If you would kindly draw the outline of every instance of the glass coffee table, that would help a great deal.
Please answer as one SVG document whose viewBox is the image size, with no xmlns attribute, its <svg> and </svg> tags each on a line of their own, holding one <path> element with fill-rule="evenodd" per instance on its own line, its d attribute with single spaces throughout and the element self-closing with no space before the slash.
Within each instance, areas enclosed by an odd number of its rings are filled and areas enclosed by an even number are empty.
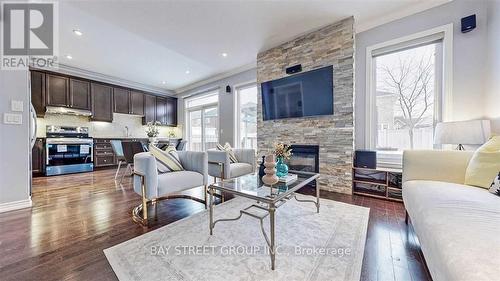
<svg viewBox="0 0 500 281">
<path fill-rule="evenodd" d="M 296 197 L 295 192 L 318 178 L 320 174 L 307 172 L 290 171 L 290 173 L 298 175 L 297 179 L 288 183 L 278 183 L 272 186 L 265 186 L 261 180 L 258 174 L 252 174 L 233 179 L 224 180 L 213 184 L 208 187 L 210 198 L 209 212 L 210 224 L 210 235 L 213 235 L 213 229 L 216 223 L 224 221 L 234 221 L 240 219 L 243 214 L 258 219 L 260 223 L 261 230 L 268 246 L 271 259 L 271 269 L 275 270 L 275 253 L 276 249 L 275 240 L 275 215 L 276 209 L 284 204 L 289 200 L 293 198 L 300 202 L 310 202 L 315 204 L 318 214 L 320 206 L 319 198 L 320 192 L 319 185 L 316 183 L 316 196 L 315 200 L 303 200 Z M 249 206 L 241 210 L 238 217 L 232 218 L 213 220 L 214 208 L 214 195 L 216 191 L 222 192 L 255 200 L 256 202 Z M 269 215 L 270 225 L 270 235 L 267 234 L 264 228 L 263 219 Z M 252 209 L 263 211 L 264 215 L 260 215 L 252 212 Z"/>
</svg>

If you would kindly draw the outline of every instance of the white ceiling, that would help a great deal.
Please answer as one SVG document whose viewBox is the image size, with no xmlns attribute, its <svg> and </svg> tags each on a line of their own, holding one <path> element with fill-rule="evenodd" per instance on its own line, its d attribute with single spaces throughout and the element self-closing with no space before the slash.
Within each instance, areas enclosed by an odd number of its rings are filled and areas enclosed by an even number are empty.
<svg viewBox="0 0 500 281">
<path fill-rule="evenodd" d="M 176 90 L 198 81 L 248 65 L 255 63 L 257 53 L 284 42 L 306 32 L 350 16 L 354 15 L 358 31 L 389 20 L 447 2 L 449 0 L 413 0 L 287 1 L 153 1 L 59 1 L 59 47 L 61 60 L 63 64 L 169 90 Z M 83 36 L 77 36 L 72 32 L 75 28 L 83 31 Z M 71 54 L 72 60 L 65 59 L 66 54 Z M 220 55 L 224 52 L 229 55 L 225 58 Z"/>
</svg>

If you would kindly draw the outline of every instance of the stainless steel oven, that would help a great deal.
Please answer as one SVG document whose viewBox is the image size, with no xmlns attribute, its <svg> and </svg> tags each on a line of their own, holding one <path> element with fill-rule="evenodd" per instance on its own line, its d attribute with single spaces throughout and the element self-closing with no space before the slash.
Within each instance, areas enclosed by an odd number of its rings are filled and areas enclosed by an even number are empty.
<svg viewBox="0 0 500 281">
<path fill-rule="evenodd" d="M 47 126 L 46 153 L 46 176 L 93 171 L 93 139 L 88 137 L 88 128 L 84 127 L 71 127 Z"/>
</svg>

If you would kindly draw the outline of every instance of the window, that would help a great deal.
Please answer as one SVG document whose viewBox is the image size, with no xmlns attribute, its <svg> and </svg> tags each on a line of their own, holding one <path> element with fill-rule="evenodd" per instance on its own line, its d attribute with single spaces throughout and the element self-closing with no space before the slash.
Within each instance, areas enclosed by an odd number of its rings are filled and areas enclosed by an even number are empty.
<svg viewBox="0 0 500 281">
<path fill-rule="evenodd" d="M 219 125 L 218 110 L 218 92 L 216 91 L 185 99 L 186 117 L 187 123 L 186 132 L 189 150 L 196 151 L 202 151 L 216 147 L 219 137 L 219 133 L 218 129 Z"/>
<path fill-rule="evenodd" d="M 257 96 L 258 92 L 256 84 L 251 84 L 245 86 L 237 87 L 236 90 L 236 130 L 236 146 L 242 148 L 250 148 L 257 149 Z"/>
<path fill-rule="evenodd" d="M 434 122 L 440 118 L 434 114 L 439 111 L 439 103 L 436 98 L 441 91 L 434 86 L 437 84 L 436 69 L 442 65 L 435 61 L 440 48 L 440 43 L 433 43 L 427 45 L 399 51 L 375 57 L 375 63 L 376 67 L 375 72 L 376 81 L 375 100 L 376 121 L 378 126 L 376 141 L 376 150 L 401 151 L 407 149 L 433 149 Z"/>
<path fill-rule="evenodd" d="M 370 73 L 368 77 L 367 120 L 367 148 L 377 150 L 379 166 L 401 167 L 403 150 L 414 149 L 434 149 L 434 143 L 433 138 L 435 125 L 443 119 L 445 87 L 446 83 L 444 50 L 445 32 L 437 32 L 419 37 L 415 37 L 399 42 L 367 49 L 369 57 L 367 66 Z"/>
</svg>

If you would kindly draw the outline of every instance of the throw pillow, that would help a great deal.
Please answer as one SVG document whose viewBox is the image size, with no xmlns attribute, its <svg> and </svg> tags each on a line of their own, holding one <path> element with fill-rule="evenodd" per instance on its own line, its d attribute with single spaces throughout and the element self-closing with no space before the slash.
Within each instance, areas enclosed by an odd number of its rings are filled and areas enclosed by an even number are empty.
<svg viewBox="0 0 500 281">
<path fill-rule="evenodd" d="M 238 163 L 238 158 L 237 160 L 236 156 L 229 143 L 227 143 L 223 146 L 217 143 L 217 149 L 221 151 L 225 151 L 229 154 L 230 162 L 233 163 Z"/>
<path fill-rule="evenodd" d="M 494 136 L 487 142 L 478 149 L 476 151 L 473 155 L 470 161 L 466 170 L 465 180 L 465 184 L 470 185 L 481 187 L 488 189 L 490 187 L 491 181 L 500 170 L 500 136 Z"/>
<path fill-rule="evenodd" d="M 489 191 L 494 194 L 500 196 L 500 171 L 493 181 L 490 187 Z"/>
<path fill-rule="evenodd" d="M 173 146 L 168 146 L 164 151 L 154 145 L 150 145 L 149 150 L 156 160 L 157 164 L 157 168 L 159 173 L 163 173 L 177 171 L 183 171 L 184 169 L 181 163 L 177 152 Z"/>
</svg>

